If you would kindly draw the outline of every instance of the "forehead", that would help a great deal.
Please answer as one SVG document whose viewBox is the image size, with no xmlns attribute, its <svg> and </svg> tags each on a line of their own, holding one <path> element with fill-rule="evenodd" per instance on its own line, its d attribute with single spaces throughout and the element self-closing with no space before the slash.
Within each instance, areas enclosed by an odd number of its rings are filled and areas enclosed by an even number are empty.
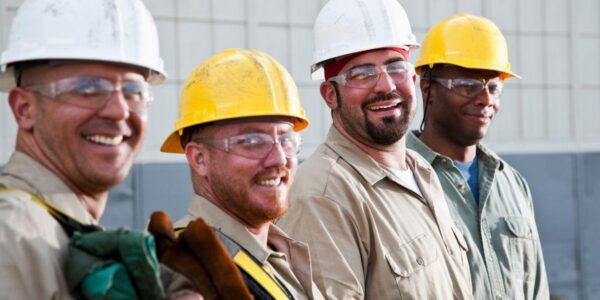
<svg viewBox="0 0 600 300">
<path fill-rule="evenodd" d="M 450 78 L 464 78 L 485 79 L 489 79 L 499 77 L 500 73 L 496 71 L 479 69 L 472 69 L 451 65 L 443 65 L 434 69 L 433 74 L 435 76 Z"/>
<path fill-rule="evenodd" d="M 354 58 L 347 63 L 342 70 L 343 71 L 347 70 L 360 65 L 373 65 L 375 66 L 384 65 L 390 62 L 400 60 L 404 60 L 402 54 L 396 51 L 387 49 L 382 49 L 378 50 L 375 50 L 364 53 Z"/>
<path fill-rule="evenodd" d="M 81 75 L 94 76 L 99 76 L 111 79 L 125 78 L 132 79 L 142 79 L 145 77 L 143 71 L 139 68 L 128 65 L 104 62 L 82 61 L 51 61 L 51 62 L 30 68 L 26 69 L 24 73 L 24 77 L 43 79 L 53 80 L 61 78 Z"/>
</svg>

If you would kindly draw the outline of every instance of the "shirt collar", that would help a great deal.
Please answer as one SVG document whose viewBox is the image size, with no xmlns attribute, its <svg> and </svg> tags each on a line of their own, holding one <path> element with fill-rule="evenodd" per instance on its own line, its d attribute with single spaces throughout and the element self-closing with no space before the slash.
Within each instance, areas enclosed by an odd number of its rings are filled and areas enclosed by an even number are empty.
<svg viewBox="0 0 600 300">
<path fill-rule="evenodd" d="M 235 219 L 213 203 L 200 195 L 194 194 L 190 202 L 188 213 L 192 219 L 201 218 L 212 227 L 218 229 L 237 243 L 254 257 L 264 264 L 266 263 L 269 256 L 281 256 L 281 254 L 269 249 L 265 249 L 254 237 L 242 223 Z M 267 243 L 275 247 L 280 252 L 287 252 L 285 250 L 292 241 L 282 230 L 275 225 L 271 223 L 269 229 Z"/>
<path fill-rule="evenodd" d="M 334 151 L 347 162 L 371 185 L 373 185 L 387 176 L 387 172 L 372 158 L 342 135 L 334 126 L 331 126 L 325 143 Z"/>
<path fill-rule="evenodd" d="M 21 189 L 40 197 L 53 206 L 68 215 L 85 224 L 95 224 L 97 223 L 82 205 L 82 201 L 73 193 L 63 181 L 52 172 L 26 154 L 22 152 L 15 151 L 11 156 L 7 164 L 3 170 L 2 175 L 14 178 L 16 184 L 15 188 Z"/>
<path fill-rule="evenodd" d="M 449 157 L 443 155 L 436 152 L 430 148 L 419 139 L 420 133 L 417 129 L 412 131 L 407 134 L 407 146 L 413 149 L 426 159 L 429 163 L 433 165 L 435 160 L 439 157 L 439 159 L 445 158 L 451 160 Z M 500 157 L 483 144 L 479 143 L 476 147 L 477 147 L 477 158 L 482 162 L 486 164 L 496 166 L 499 170 L 503 170 L 504 166 L 504 163 Z"/>
</svg>

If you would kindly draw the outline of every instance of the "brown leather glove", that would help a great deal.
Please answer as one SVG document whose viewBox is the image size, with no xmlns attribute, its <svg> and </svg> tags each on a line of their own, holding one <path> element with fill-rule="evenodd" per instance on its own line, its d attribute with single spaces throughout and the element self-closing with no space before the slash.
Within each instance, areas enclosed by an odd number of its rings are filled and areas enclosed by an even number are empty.
<svg viewBox="0 0 600 300">
<path fill-rule="evenodd" d="M 176 238 L 169 216 L 165 212 L 159 211 L 152 214 L 148 228 L 150 233 L 154 235 L 158 257 L 161 263 L 186 277 L 191 283 L 195 291 L 199 293 L 206 299 L 254 299 L 244 281 L 241 273 L 228 252 L 211 228 L 201 218 L 190 223 L 184 231 Z"/>
</svg>

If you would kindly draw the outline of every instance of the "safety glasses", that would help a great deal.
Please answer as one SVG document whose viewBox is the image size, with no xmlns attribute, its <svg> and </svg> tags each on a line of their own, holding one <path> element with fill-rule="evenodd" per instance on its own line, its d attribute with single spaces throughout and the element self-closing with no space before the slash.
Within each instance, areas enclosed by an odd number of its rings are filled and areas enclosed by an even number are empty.
<svg viewBox="0 0 600 300">
<path fill-rule="evenodd" d="M 267 156 L 272 150 L 275 145 L 279 144 L 287 158 L 294 158 L 300 150 L 302 141 L 300 134 L 296 132 L 291 132 L 275 137 L 267 134 L 259 133 L 253 133 L 234 136 L 220 140 L 213 141 L 197 140 L 197 142 L 207 144 L 229 153 L 251 159 L 261 159 Z"/>
<path fill-rule="evenodd" d="M 493 98 L 499 98 L 502 93 L 504 84 L 503 81 L 498 78 L 495 78 L 487 80 L 482 79 L 462 78 L 451 79 L 441 78 L 431 78 L 430 80 L 438 83 L 442 86 L 451 91 L 455 93 L 469 98 L 473 98 L 477 96 L 486 88 L 488 92 Z"/>
<path fill-rule="evenodd" d="M 153 98 L 150 86 L 146 81 L 138 80 L 128 80 L 116 83 L 102 77 L 94 76 L 75 76 L 47 83 L 24 86 L 24 89 L 29 90 L 64 103 L 84 108 L 97 109 L 104 107 L 111 97 L 114 91 L 121 92 L 131 111 L 143 111 L 152 104 Z"/>
<path fill-rule="evenodd" d="M 336 76 L 329 78 L 328 81 L 335 82 L 341 85 L 354 88 L 369 89 L 375 87 L 380 78 L 383 73 L 388 74 L 396 86 L 404 83 L 411 78 L 415 73 L 414 67 L 409 61 L 394 61 L 384 66 L 384 70 L 372 65 L 361 65 L 350 69 Z"/>
</svg>

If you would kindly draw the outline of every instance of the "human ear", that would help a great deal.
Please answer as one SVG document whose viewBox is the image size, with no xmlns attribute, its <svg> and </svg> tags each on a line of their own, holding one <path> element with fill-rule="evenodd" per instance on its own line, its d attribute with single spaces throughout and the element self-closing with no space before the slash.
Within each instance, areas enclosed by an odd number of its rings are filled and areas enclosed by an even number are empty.
<svg viewBox="0 0 600 300">
<path fill-rule="evenodd" d="M 34 118 L 36 110 L 35 95 L 28 91 L 19 87 L 14 87 L 10 92 L 8 98 L 8 102 L 18 127 L 26 131 L 31 131 L 34 126 Z"/>
<path fill-rule="evenodd" d="M 185 147 L 185 154 L 189 165 L 192 170 L 196 173 L 201 176 L 208 176 L 208 165 L 207 161 L 209 158 L 209 154 L 206 145 L 198 143 L 191 141 Z"/>
<path fill-rule="evenodd" d="M 333 110 L 333 109 L 337 108 L 338 105 L 337 92 L 333 83 L 331 82 L 325 81 L 321 83 L 320 88 L 320 92 L 322 97 L 325 101 L 328 107 Z"/>
</svg>

